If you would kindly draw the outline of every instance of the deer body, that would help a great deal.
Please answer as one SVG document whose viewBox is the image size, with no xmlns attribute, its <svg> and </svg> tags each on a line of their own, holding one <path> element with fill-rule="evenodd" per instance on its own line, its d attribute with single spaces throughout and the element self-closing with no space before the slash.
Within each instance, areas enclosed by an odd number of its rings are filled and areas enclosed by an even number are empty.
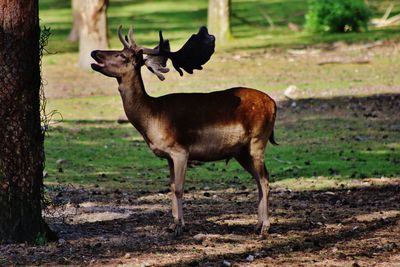
<svg viewBox="0 0 400 267">
<path fill-rule="evenodd" d="M 91 68 L 108 76 L 117 78 L 125 112 L 132 125 L 139 131 L 150 148 L 158 157 L 167 159 L 170 171 L 170 183 L 172 194 L 172 212 L 174 220 L 173 228 L 176 236 L 181 235 L 184 226 L 182 200 L 186 169 L 188 160 L 209 161 L 234 158 L 254 177 L 257 183 L 259 194 L 258 217 L 258 227 L 263 234 L 268 231 L 270 224 L 268 216 L 268 197 L 269 193 L 268 172 L 264 164 L 264 150 L 269 139 L 273 143 L 273 130 L 276 114 L 276 105 L 273 99 L 266 94 L 257 90 L 239 87 L 226 90 L 207 93 L 182 93 L 170 94 L 159 97 L 151 97 L 146 93 L 142 79 L 140 70 L 143 64 L 142 50 L 136 50 L 129 47 L 125 47 L 123 51 L 93 51 L 92 56 L 99 64 L 93 64 Z"/>
<path fill-rule="evenodd" d="M 208 93 L 181 93 L 171 94 L 155 98 L 148 95 L 145 90 L 139 71 L 135 78 L 131 77 L 126 81 L 122 78 L 119 88 L 121 94 L 126 115 L 132 124 L 142 135 L 152 151 L 158 156 L 164 158 L 170 158 L 172 151 L 183 149 L 188 155 L 188 160 L 211 161 L 233 158 L 240 153 L 242 149 L 249 146 L 251 140 L 257 138 L 266 142 L 271 134 L 276 112 L 275 102 L 266 94 L 256 90 L 247 88 L 236 88 Z"/>
</svg>

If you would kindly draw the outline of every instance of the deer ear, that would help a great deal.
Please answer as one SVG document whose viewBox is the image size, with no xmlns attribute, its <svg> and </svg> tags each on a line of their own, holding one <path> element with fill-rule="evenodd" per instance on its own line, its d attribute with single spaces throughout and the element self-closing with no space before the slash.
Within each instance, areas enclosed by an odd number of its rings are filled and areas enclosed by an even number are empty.
<svg viewBox="0 0 400 267">
<path fill-rule="evenodd" d="M 141 67 L 144 63 L 143 56 L 143 50 L 141 49 L 137 51 L 136 52 L 134 63 L 136 65 L 140 65 Z"/>
</svg>

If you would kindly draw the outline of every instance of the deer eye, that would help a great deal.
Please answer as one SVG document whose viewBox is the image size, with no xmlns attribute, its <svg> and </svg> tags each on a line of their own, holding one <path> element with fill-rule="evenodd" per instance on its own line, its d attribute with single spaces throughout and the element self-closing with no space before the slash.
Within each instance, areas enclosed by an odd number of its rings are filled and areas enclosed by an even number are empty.
<svg viewBox="0 0 400 267">
<path fill-rule="evenodd" d="M 119 54 L 120 57 L 126 60 L 128 58 L 123 54 Z"/>
</svg>

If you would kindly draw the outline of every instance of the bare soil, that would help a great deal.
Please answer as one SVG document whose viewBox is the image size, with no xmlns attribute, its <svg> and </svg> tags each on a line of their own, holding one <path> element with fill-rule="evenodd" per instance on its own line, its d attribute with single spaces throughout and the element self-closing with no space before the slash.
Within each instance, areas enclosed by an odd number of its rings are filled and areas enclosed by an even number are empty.
<svg viewBox="0 0 400 267">
<path fill-rule="evenodd" d="M 327 191 L 295 191 L 279 188 L 272 189 L 271 200 L 271 212 L 272 224 L 269 235 L 262 240 L 253 230 L 256 222 L 256 192 L 248 189 L 241 190 L 232 188 L 216 191 L 200 191 L 186 193 L 184 207 L 187 226 L 183 237 L 176 240 L 168 230 L 168 224 L 171 220 L 169 194 L 143 194 L 139 192 L 117 191 L 101 191 L 92 189 L 58 188 L 51 192 L 55 203 L 69 203 L 52 209 L 47 215 L 50 226 L 58 232 L 61 241 L 40 246 L 36 246 L 25 244 L 0 246 L 0 265 L 90 265 L 97 266 L 110 265 L 145 266 L 258 266 L 270 265 L 301 266 L 311 265 L 322 266 L 400 266 L 400 179 L 370 179 L 362 182 L 355 181 L 352 187 L 334 189 Z"/>
</svg>

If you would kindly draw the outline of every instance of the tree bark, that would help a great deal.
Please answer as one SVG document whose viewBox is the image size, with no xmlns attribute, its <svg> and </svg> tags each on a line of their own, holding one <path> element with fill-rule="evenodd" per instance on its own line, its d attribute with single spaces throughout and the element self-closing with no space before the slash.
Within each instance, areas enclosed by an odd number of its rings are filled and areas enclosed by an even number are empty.
<svg viewBox="0 0 400 267">
<path fill-rule="evenodd" d="M 80 5 L 79 5 L 82 0 L 72 0 L 71 2 L 72 16 L 73 22 L 72 27 L 67 39 L 72 42 L 78 41 L 79 39 L 79 35 L 81 20 L 80 10 L 79 9 Z"/>
<path fill-rule="evenodd" d="M 93 62 L 90 54 L 92 50 L 101 49 L 108 49 L 107 26 L 107 21 L 106 12 L 108 4 L 108 0 L 86 0 L 80 2 L 80 10 L 81 18 L 79 42 L 79 64 L 80 68 L 85 69 L 90 69 L 90 64 Z"/>
<path fill-rule="evenodd" d="M 50 230 L 42 218 L 42 202 L 44 150 L 43 146 L 44 136 L 41 129 L 40 108 L 40 87 L 41 83 L 40 70 L 39 38 L 40 34 L 38 11 L 38 0 L 9 0 L 0 2 L 0 152 L 0 243 L 29 241 L 33 242 L 39 237 L 45 237 L 49 240 L 53 240 L 57 237 Z"/>
<path fill-rule="evenodd" d="M 231 38 L 230 19 L 230 12 L 231 0 L 209 0 L 208 9 L 208 28 L 210 33 L 216 37 L 217 45 L 218 43 L 222 44 L 227 42 Z"/>
</svg>

